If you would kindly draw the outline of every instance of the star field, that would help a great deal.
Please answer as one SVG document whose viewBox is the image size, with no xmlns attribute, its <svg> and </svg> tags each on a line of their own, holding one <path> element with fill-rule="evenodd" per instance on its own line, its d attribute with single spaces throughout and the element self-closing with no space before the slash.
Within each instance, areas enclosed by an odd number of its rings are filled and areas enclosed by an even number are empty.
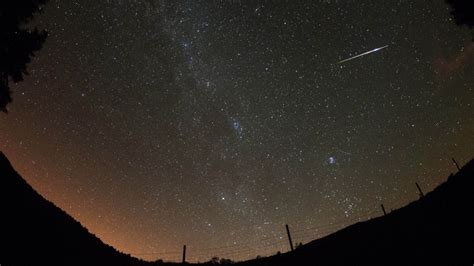
<svg viewBox="0 0 474 266">
<path fill-rule="evenodd" d="M 245 259 L 287 251 L 285 223 L 292 229 L 294 242 L 306 242 L 358 221 L 381 215 L 380 203 L 390 211 L 418 198 L 415 181 L 428 193 L 455 170 L 451 156 L 463 164 L 474 156 L 474 46 L 468 31 L 455 25 L 443 1 L 243 1 L 156 0 L 90 1 L 65 1 L 51 0 L 33 23 L 50 32 L 45 44 L 29 68 L 30 75 L 15 87 L 9 115 L 0 115 L 0 147 L 30 184 L 47 198 L 69 213 L 105 242 L 124 252 L 146 259 L 179 260 L 182 245 L 187 244 L 190 261 L 207 260 L 214 256 Z M 338 65 L 341 60 L 387 45 L 385 49 Z"/>
</svg>

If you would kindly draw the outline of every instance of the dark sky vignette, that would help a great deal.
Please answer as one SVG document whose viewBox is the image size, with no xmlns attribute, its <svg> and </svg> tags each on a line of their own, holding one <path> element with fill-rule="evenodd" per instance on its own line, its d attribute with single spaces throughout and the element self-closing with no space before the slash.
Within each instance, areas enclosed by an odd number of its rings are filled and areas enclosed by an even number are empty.
<svg viewBox="0 0 474 266">
<path fill-rule="evenodd" d="M 125 252 L 149 259 L 160 257 L 178 260 L 181 245 L 188 244 L 190 258 L 203 260 L 215 255 L 240 259 L 286 251 L 284 224 L 288 222 L 295 232 L 295 241 L 305 242 L 331 230 L 380 213 L 379 204 L 394 208 L 417 198 L 416 181 L 429 191 L 455 170 L 449 158 L 454 155 L 462 164 L 471 158 L 474 144 L 473 101 L 473 64 L 474 46 L 467 31 L 454 25 L 445 4 L 431 1 L 357 2 L 353 1 L 123 1 L 51 1 L 36 23 L 50 32 L 50 36 L 30 68 L 31 75 L 16 86 L 10 115 L 0 117 L 1 148 L 28 181 L 42 194 L 72 215 L 106 242 Z M 338 61 L 385 45 L 389 48 L 339 65 Z M 236 254 L 208 251 L 217 246 L 235 246 Z M 322 228 L 321 233 L 305 228 Z"/>
</svg>

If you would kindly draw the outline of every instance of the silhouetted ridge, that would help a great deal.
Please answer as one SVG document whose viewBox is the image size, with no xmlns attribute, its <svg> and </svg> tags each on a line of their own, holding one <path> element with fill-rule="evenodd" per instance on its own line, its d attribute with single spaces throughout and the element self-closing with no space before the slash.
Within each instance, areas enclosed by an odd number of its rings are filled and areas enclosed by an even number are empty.
<svg viewBox="0 0 474 266">
<path fill-rule="evenodd" d="M 353 265 L 474 265 L 474 213 L 474 160 L 467 164 L 455 175 L 451 175 L 446 182 L 442 184 L 419 200 L 383 216 L 355 224 L 330 235 L 302 246 L 292 252 L 235 264 L 244 266 L 315 265 L 322 266 Z M 2 243 L 0 253 L 0 265 L 153 265 L 115 250 L 90 233 L 79 223 L 53 204 L 42 197 L 17 174 L 6 157 L 0 152 L 0 209 L 1 213 L 0 236 Z M 202 265 L 214 265 L 212 261 Z"/>
<path fill-rule="evenodd" d="M 0 152 L 0 211 L 1 215 L 0 232 L 1 245 L 0 258 L 0 265 L 12 265 L 145 265 L 146 263 L 130 256 L 119 252 L 104 243 L 71 217 L 63 211 L 37 193 L 14 169 L 4 154 Z"/>
<path fill-rule="evenodd" d="M 321 239 L 313 241 L 301 247 L 293 252 L 256 260 L 244 262 L 239 265 L 346 265 L 474 265 L 474 161 L 470 161 L 455 176 L 451 175 L 446 182 L 442 184 L 419 200 L 383 216 L 364 222 L 357 223 Z"/>
</svg>

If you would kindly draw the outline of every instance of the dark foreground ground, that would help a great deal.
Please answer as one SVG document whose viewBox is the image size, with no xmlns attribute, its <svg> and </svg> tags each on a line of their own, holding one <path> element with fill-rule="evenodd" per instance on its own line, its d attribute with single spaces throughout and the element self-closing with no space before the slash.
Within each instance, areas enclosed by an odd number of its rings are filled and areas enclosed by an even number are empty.
<svg viewBox="0 0 474 266">
<path fill-rule="evenodd" d="M 419 200 L 379 218 L 355 224 L 326 237 L 309 243 L 293 252 L 267 258 L 239 263 L 240 266 L 289 265 L 431 265 L 474 265 L 474 160 L 463 167 L 459 173 L 449 177 L 447 181 Z"/>
<path fill-rule="evenodd" d="M 234 264 L 239 266 L 294 265 L 468 265 L 474 266 L 474 160 L 462 167 L 460 172 L 449 177 L 447 181 L 419 200 L 384 216 L 350 226 L 324 238 L 313 241 L 299 248 L 293 252 Z M 15 171 L 6 157 L 0 152 L 0 262 L 1 266 L 18 265 L 158 265 L 143 261 L 119 252 L 104 243 L 66 213 L 34 191 Z"/>
</svg>

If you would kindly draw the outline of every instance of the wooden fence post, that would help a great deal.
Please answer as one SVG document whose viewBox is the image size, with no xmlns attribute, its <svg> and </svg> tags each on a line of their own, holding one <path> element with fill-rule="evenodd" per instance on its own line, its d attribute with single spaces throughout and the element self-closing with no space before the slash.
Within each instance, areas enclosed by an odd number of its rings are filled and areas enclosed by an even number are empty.
<svg viewBox="0 0 474 266">
<path fill-rule="evenodd" d="M 288 224 L 286 224 L 286 229 L 288 237 L 291 250 L 292 252 L 294 249 L 292 241 L 290 232 Z"/>
</svg>

